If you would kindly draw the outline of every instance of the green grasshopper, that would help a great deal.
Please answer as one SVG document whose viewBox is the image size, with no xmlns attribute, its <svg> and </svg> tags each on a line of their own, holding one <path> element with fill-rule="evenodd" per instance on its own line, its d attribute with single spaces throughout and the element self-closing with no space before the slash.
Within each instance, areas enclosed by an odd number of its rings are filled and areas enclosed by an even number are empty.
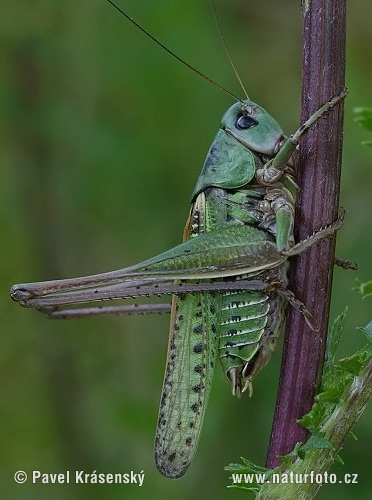
<svg viewBox="0 0 372 500">
<path fill-rule="evenodd" d="M 52 318 L 71 318 L 85 315 L 166 312 L 171 312 L 169 346 L 155 442 L 155 461 L 160 472 L 169 478 L 178 478 L 185 473 L 196 451 L 211 386 L 215 363 L 218 359 L 230 382 L 233 394 L 239 396 L 245 391 L 252 392 L 252 380 L 270 358 L 285 317 L 285 306 L 288 301 L 302 312 L 311 325 L 311 315 L 306 308 L 287 288 L 288 258 L 304 251 L 311 245 L 333 234 L 343 223 L 343 212 L 336 222 L 295 245 L 293 236 L 294 211 L 297 188 L 296 179 L 297 145 L 308 129 L 346 96 L 345 90 L 325 104 L 287 139 L 278 123 L 260 106 L 249 99 L 239 100 L 226 111 L 208 154 L 192 195 L 190 213 L 185 227 L 183 243 L 157 256 L 133 266 L 111 272 L 78 278 L 14 285 L 10 295 L 23 306 L 36 308 Z M 64 306 L 101 300 L 172 294 L 172 304 L 128 305 L 100 307 L 64 308 Z"/>
</svg>

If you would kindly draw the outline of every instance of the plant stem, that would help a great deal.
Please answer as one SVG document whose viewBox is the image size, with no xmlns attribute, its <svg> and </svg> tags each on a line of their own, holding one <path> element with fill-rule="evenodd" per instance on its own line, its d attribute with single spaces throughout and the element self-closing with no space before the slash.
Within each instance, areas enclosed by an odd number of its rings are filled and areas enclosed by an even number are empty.
<svg viewBox="0 0 372 500">
<path fill-rule="evenodd" d="M 320 330 L 316 334 L 310 330 L 301 314 L 289 306 L 278 396 L 266 466 L 273 469 L 278 463 L 277 455 L 289 453 L 298 441 L 304 442 L 307 437 L 306 431 L 295 421 L 310 410 L 322 368 L 329 312 L 334 256 L 335 238 L 329 238 L 322 241 L 291 262 L 290 286 L 297 297 L 305 303 L 314 316 L 314 324 Z M 300 241 L 336 219 L 338 210 L 342 138 L 343 107 L 342 103 L 309 131 L 300 146 L 300 157 L 297 180 L 301 188 L 296 204 L 295 235 L 296 241 Z M 302 123 L 324 103 L 341 91 L 344 86 L 345 60 L 345 32 L 346 0 L 303 0 L 302 108 L 301 117 Z"/>
<path fill-rule="evenodd" d="M 311 480 L 312 475 L 322 474 L 324 481 L 330 483 L 337 481 L 336 476 L 332 479 L 326 473 L 332 465 L 344 441 L 355 423 L 360 417 L 372 395 L 372 359 L 366 365 L 359 376 L 355 378 L 351 386 L 347 391 L 347 395 L 341 405 L 337 407 L 327 420 L 321 430 L 332 445 L 332 449 L 321 449 L 306 453 L 304 460 L 299 458 L 284 472 L 289 478 L 293 477 L 293 481 L 277 483 L 264 483 L 255 500 L 288 500 L 293 499 L 312 500 L 321 486 L 320 480 Z"/>
</svg>

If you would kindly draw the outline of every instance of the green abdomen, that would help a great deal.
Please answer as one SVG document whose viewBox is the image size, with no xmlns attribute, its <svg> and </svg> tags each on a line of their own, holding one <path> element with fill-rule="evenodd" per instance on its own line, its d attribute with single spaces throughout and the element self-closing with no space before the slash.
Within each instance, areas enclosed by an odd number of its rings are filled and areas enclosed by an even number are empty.
<svg viewBox="0 0 372 500">
<path fill-rule="evenodd" d="M 247 389 L 251 392 L 251 380 L 268 361 L 272 353 L 284 319 L 284 306 L 283 301 L 276 293 L 268 294 L 263 292 L 247 291 L 237 291 L 233 292 L 221 292 L 221 311 L 219 325 L 219 347 L 218 352 L 223 369 L 231 382 L 233 394 L 239 395 Z M 266 188 L 256 188 L 247 190 L 243 188 L 239 191 L 229 192 L 211 188 L 207 193 L 207 205 L 212 220 L 218 222 L 213 228 L 226 226 L 249 226 L 256 229 L 260 237 L 269 241 L 275 241 L 275 225 L 270 224 L 270 211 L 267 215 L 262 208 L 266 192 Z M 276 269 L 277 279 L 286 284 L 287 264 L 283 264 Z M 251 275 L 256 279 L 266 279 L 268 275 L 264 270 L 260 275 Z"/>
<path fill-rule="evenodd" d="M 267 362 L 273 350 L 275 342 L 279 334 L 280 328 L 284 315 L 282 302 L 278 296 L 271 296 L 262 292 L 255 292 L 251 291 L 243 292 L 237 292 L 222 293 L 222 305 L 219 334 L 219 356 L 224 371 L 231 381 L 233 394 L 238 395 L 248 389 L 251 393 L 251 379 Z"/>
</svg>

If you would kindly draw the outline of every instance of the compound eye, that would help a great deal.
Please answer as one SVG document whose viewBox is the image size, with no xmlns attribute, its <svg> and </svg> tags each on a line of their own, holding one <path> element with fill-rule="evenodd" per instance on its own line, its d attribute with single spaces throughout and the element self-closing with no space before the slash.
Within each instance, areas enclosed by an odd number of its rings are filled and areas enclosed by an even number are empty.
<svg viewBox="0 0 372 500">
<path fill-rule="evenodd" d="M 241 114 L 237 119 L 236 124 L 236 128 L 241 129 L 248 129 L 253 127 L 257 125 L 258 123 L 256 120 L 251 117 L 247 115 Z"/>
</svg>

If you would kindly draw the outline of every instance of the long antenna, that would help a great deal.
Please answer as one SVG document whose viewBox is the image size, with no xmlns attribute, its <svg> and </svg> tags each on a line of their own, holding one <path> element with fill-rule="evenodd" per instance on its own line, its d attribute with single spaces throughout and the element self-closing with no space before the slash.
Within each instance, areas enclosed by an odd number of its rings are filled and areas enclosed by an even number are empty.
<svg viewBox="0 0 372 500">
<path fill-rule="evenodd" d="M 115 3 L 111 0 L 107 0 L 113 7 L 129 21 L 141 31 L 149 38 L 172 56 L 177 60 L 204 79 L 224 92 L 237 101 L 242 103 L 244 107 L 244 102 L 234 94 L 225 88 L 220 84 L 209 77 L 193 66 L 187 62 L 166 46 L 152 35 L 142 26 L 125 12 Z"/>
<path fill-rule="evenodd" d="M 247 92 L 240 76 L 237 70 L 229 50 L 220 24 L 218 16 L 216 7 L 215 2 L 214 0 L 210 0 L 211 2 L 212 7 L 215 21 L 219 34 L 222 43 L 224 48 L 230 64 L 243 91 L 247 99 L 249 100 L 249 96 Z"/>
</svg>

